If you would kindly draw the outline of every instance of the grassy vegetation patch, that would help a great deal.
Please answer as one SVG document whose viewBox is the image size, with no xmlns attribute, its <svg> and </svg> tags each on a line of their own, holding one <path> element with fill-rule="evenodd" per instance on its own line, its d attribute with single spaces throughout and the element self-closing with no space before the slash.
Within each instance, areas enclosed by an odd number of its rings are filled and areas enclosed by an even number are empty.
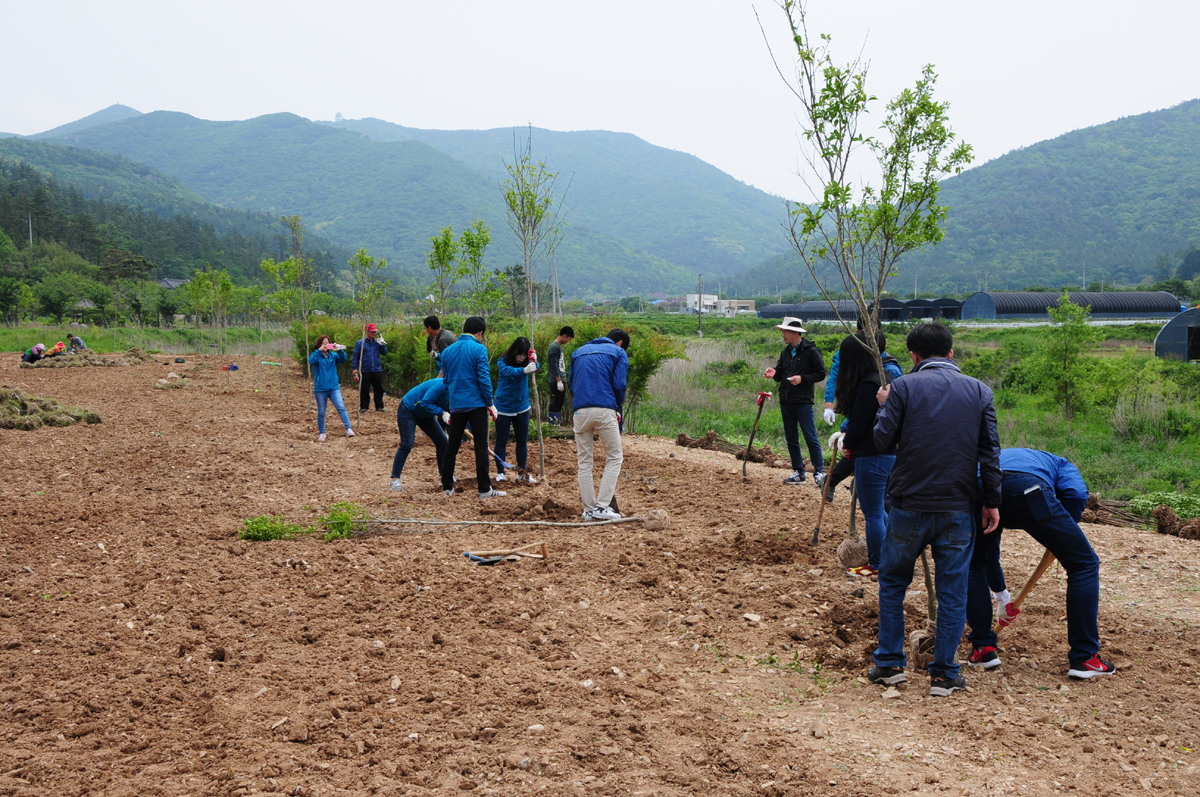
<svg viewBox="0 0 1200 797">
<path fill-rule="evenodd" d="M 327 507 L 325 513 L 318 518 L 318 527 L 325 529 L 324 540 L 328 542 L 337 539 L 347 539 L 354 536 L 360 535 L 366 531 L 367 519 L 366 511 L 360 504 L 353 502 L 337 502 Z"/>
<path fill-rule="evenodd" d="M 0 388 L 0 428 L 30 431 L 46 426 L 65 427 L 82 421 L 90 424 L 103 422 L 101 417 L 93 411 L 79 408 L 67 408 L 54 399 L 37 397 L 15 388 Z"/>
<path fill-rule="evenodd" d="M 286 539 L 291 539 L 303 532 L 302 526 L 292 523 L 282 516 L 268 515 L 263 515 L 243 520 L 243 527 L 238 533 L 239 539 L 255 541 L 264 541 Z"/>
</svg>

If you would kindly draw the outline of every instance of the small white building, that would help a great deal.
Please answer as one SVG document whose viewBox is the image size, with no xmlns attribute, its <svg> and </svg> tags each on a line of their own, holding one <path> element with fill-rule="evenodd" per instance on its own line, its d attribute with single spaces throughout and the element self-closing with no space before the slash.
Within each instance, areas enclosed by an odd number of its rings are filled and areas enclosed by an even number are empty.
<svg viewBox="0 0 1200 797">
<path fill-rule="evenodd" d="M 715 294 L 703 294 L 702 298 L 703 302 L 703 306 L 701 312 L 704 314 L 717 313 L 720 301 L 719 296 Z M 696 313 L 701 298 L 701 294 L 686 294 L 686 311 Z"/>
</svg>

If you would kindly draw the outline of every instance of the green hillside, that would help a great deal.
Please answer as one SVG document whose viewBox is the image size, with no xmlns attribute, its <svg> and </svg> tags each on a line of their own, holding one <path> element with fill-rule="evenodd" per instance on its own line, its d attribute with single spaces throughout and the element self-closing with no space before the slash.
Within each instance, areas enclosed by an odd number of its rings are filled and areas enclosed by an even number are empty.
<svg viewBox="0 0 1200 797">
<path fill-rule="evenodd" d="M 534 153 L 565 179 L 571 176 L 570 202 L 573 222 L 624 240 L 632 247 L 713 276 L 738 273 L 787 248 L 780 224 L 786 217 L 783 200 L 745 184 L 692 155 L 655 146 L 631 134 L 596 131 L 562 132 L 533 128 Z M 371 118 L 327 123 L 338 128 L 358 132 L 380 141 L 419 140 L 461 161 L 496 182 L 505 179 L 504 161 L 513 161 L 514 133 L 523 138 L 527 130 L 506 128 L 480 131 L 420 130 Z"/>
<path fill-rule="evenodd" d="M 425 279 L 424 255 L 431 237 L 447 224 L 460 229 L 477 217 L 492 225 L 495 243 L 489 253 L 492 265 L 503 268 L 519 258 L 507 230 L 501 193 L 496 181 L 426 144 L 415 140 L 380 142 L 358 133 L 313 123 L 292 114 L 277 114 L 240 122 L 210 122 L 179 113 L 155 112 L 57 137 L 54 141 L 121 155 L 171 174 L 212 203 L 275 215 L 299 213 L 313 230 L 342 245 L 353 248 L 364 246 L 421 280 Z M 643 252 L 576 221 L 558 258 L 561 288 L 587 296 L 613 293 L 629 274 L 646 274 L 643 290 L 666 290 L 690 283 L 689 270 Z"/>
<path fill-rule="evenodd" d="M 974 288 L 979 272 L 989 272 L 990 286 L 1079 285 L 1085 267 L 1088 283 L 1101 279 L 1127 284 L 1161 276 L 1155 261 L 1164 256 L 1173 265 L 1190 243 L 1200 244 L 1200 99 L 1168 109 L 1126 118 L 1074 132 L 1006 154 L 944 182 L 942 197 L 951 209 L 945 239 L 939 246 L 900 262 L 904 281 L 916 269 L 923 285 L 953 291 L 955 281 Z"/>
<path fill-rule="evenodd" d="M 59 137 L 95 126 L 140 116 L 141 112 L 128 106 L 116 104 L 77 120 L 28 137 L 34 139 L 49 139 Z"/>
</svg>

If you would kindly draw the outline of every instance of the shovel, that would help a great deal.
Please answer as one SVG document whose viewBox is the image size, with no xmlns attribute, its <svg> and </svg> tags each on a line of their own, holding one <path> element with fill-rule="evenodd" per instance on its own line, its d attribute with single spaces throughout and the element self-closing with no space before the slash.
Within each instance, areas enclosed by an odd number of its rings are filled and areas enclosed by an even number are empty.
<svg viewBox="0 0 1200 797">
<path fill-rule="evenodd" d="M 772 392 L 759 392 L 757 399 L 758 410 L 746 452 L 743 458 L 743 479 L 747 478 L 747 465 L 752 447 L 758 424 L 762 414 L 765 403 L 772 396 Z"/>
<path fill-rule="evenodd" d="M 1041 560 L 1033 573 L 1025 585 L 1013 599 L 1012 604 L 1015 608 L 1019 608 L 1038 581 L 1049 567 L 1055 560 L 1055 555 L 1046 549 Z M 996 629 L 997 634 L 1002 627 L 998 623 Z"/>
<path fill-rule="evenodd" d="M 837 461 L 838 451 L 838 447 L 834 446 L 831 462 L 827 474 L 821 493 L 820 505 L 817 522 L 810 544 L 815 545 L 819 542 L 820 526 L 827 502 L 826 497 L 831 487 L 832 480 L 829 478 Z"/>
</svg>

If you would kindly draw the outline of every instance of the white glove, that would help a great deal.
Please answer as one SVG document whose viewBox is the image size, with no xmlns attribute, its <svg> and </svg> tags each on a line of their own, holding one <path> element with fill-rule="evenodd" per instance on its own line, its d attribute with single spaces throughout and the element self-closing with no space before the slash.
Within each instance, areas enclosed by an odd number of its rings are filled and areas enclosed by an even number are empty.
<svg viewBox="0 0 1200 797">
<path fill-rule="evenodd" d="M 531 361 L 523 369 L 526 374 L 530 374 L 535 372 L 538 367 L 536 361 Z"/>
<path fill-rule="evenodd" d="M 832 426 L 835 424 L 836 418 L 833 408 L 826 408 L 823 413 L 823 417 L 826 424 Z"/>
<path fill-rule="evenodd" d="M 562 379 L 557 379 L 557 388 L 559 392 L 565 392 L 564 384 Z"/>
<path fill-rule="evenodd" d="M 828 447 L 831 449 L 836 449 L 844 453 L 845 450 L 842 444 L 845 434 L 839 431 L 830 436 L 828 443 Z"/>
<path fill-rule="evenodd" d="M 386 342 L 381 336 L 376 339 L 379 345 L 386 345 Z"/>
<path fill-rule="evenodd" d="M 434 349 L 430 351 L 430 357 L 433 359 L 438 359 L 439 355 L 439 352 L 435 349 Z"/>
<path fill-rule="evenodd" d="M 444 423 L 448 426 L 450 423 L 451 417 L 449 412 L 443 412 L 441 417 Z"/>
<path fill-rule="evenodd" d="M 493 421 L 497 419 L 498 415 L 498 411 L 494 405 L 487 406 L 487 410 Z"/>
</svg>

